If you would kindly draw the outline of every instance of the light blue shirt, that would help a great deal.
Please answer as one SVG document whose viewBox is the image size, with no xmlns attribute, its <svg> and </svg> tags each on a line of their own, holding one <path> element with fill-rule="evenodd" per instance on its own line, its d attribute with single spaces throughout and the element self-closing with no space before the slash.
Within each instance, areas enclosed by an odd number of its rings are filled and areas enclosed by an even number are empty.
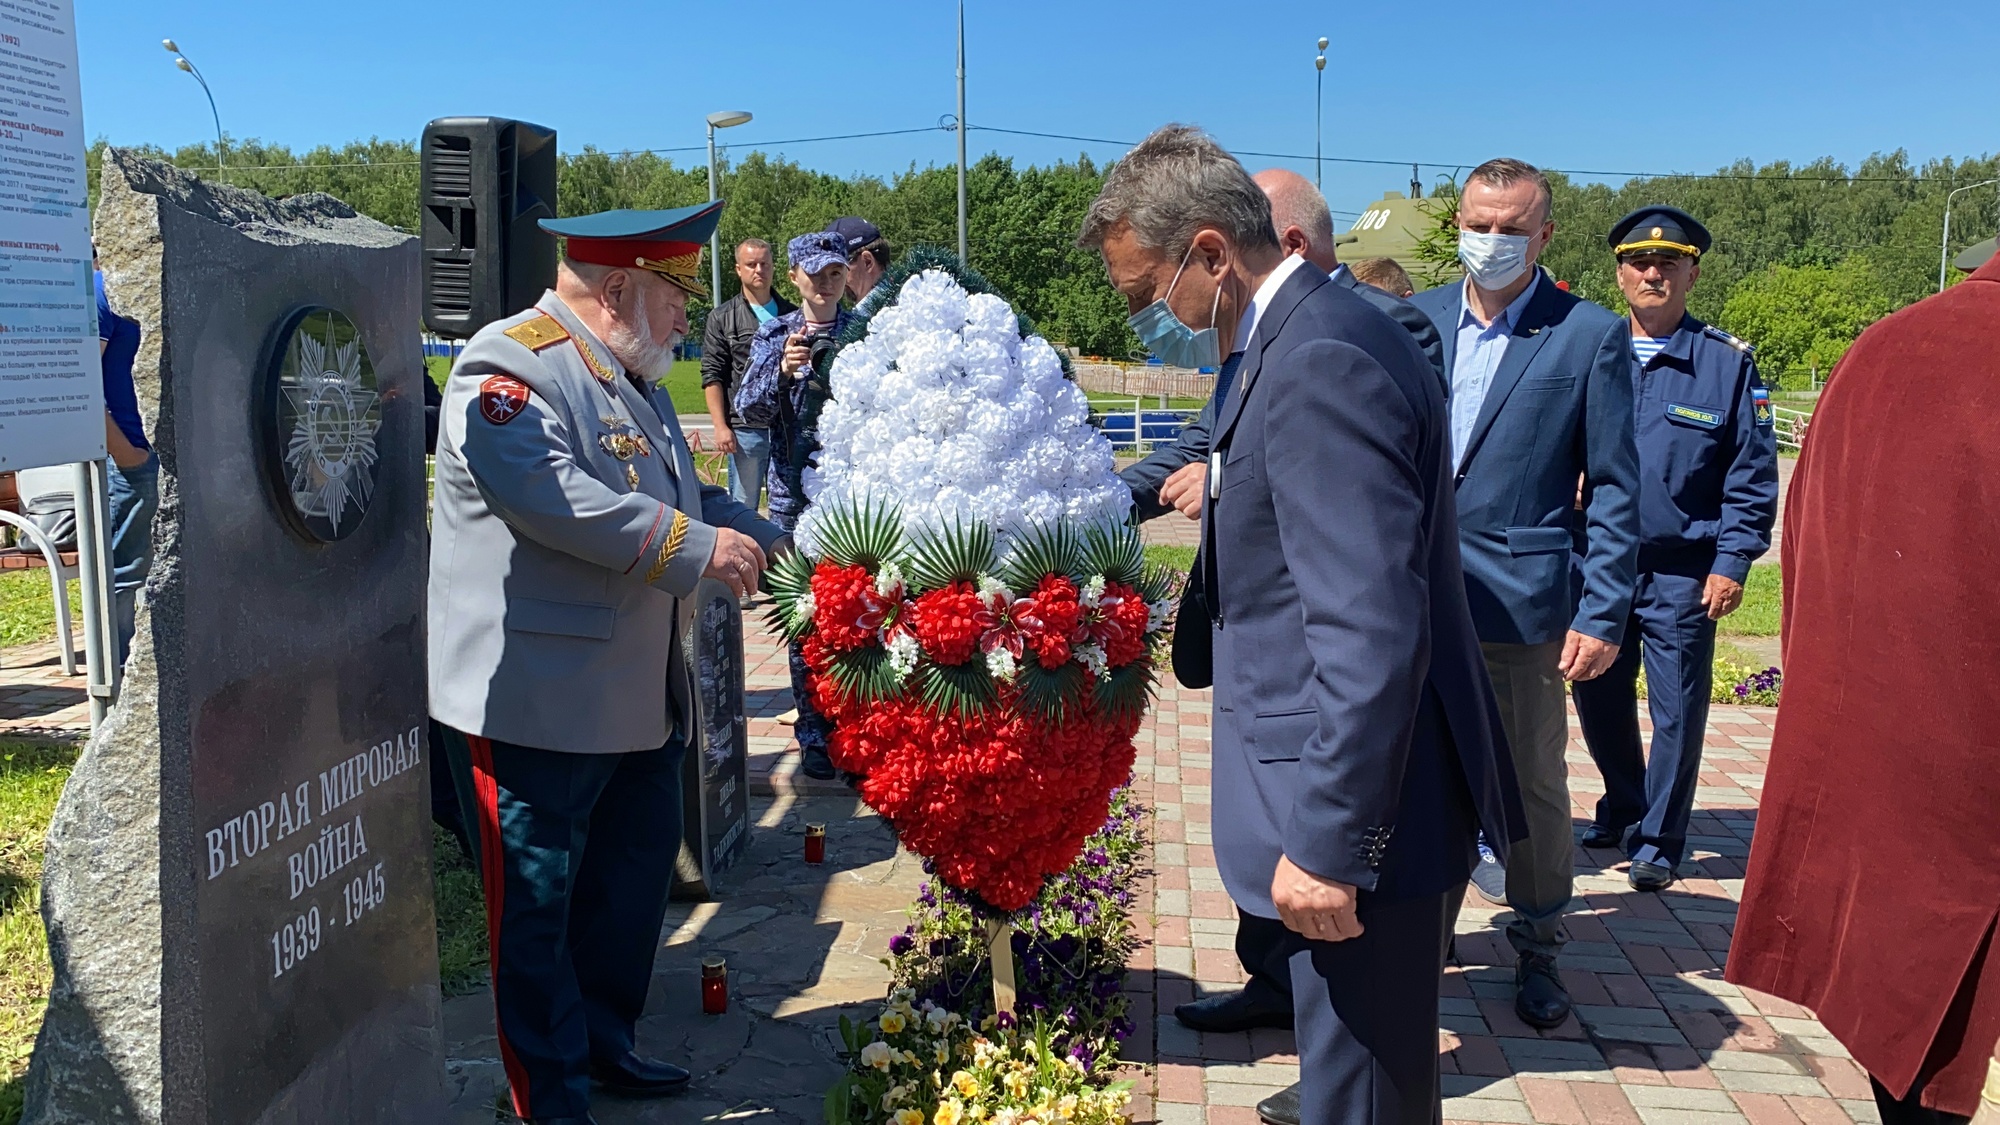
<svg viewBox="0 0 2000 1125">
<path fill-rule="evenodd" d="M 1481 325 L 1472 312 L 1469 300 L 1464 301 L 1457 331 L 1450 390 L 1450 421 L 1454 463 L 1462 470 L 1464 456 L 1494 375 L 1503 359 L 1515 325 L 1540 284 L 1539 269 L 1535 278 L 1489 325 Z"/>
<path fill-rule="evenodd" d="M 760 325 L 778 316 L 778 303 L 775 294 L 769 301 L 761 305 L 746 301 Z"/>
</svg>

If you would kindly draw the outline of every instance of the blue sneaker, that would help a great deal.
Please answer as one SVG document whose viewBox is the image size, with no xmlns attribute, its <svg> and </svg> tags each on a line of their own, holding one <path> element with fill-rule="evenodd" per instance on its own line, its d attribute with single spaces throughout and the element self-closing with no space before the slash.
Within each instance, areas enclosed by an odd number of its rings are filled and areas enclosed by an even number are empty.
<svg viewBox="0 0 2000 1125">
<path fill-rule="evenodd" d="M 1506 870 L 1491 848 L 1482 840 L 1479 845 L 1479 860 L 1471 877 L 1471 881 L 1478 894 L 1490 903 L 1499 906 L 1509 906 L 1506 894 Z"/>
</svg>

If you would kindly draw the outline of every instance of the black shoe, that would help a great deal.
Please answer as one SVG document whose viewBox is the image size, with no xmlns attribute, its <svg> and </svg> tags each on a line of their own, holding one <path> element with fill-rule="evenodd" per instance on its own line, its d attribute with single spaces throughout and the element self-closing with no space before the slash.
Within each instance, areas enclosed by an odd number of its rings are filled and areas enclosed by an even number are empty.
<svg viewBox="0 0 2000 1125">
<path fill-rule="evenodd" d="M 801 770 L 808 777 L 820 780 L 830 780 L 835 778 L 838 772 L 832 763 L 827 749 L 823 747 L 804 747 L 802 751 L 802 761 Z"/>
<path fill-rule="evenodd" d="M 1517 964 L 1517 995 L 1515 1004 L 1517 1015 L 1529 1025 L 1543 1029 L 1551 1029 L 1562 1025 L 1571 1013 L 1572 1002 L 1561 981 L 1554 957 L 1540 954 L 1522 954 Z"/>
<path fill-rule="evenodd" d="M 650 1098 L 678 1094 L 686 1090 L 692 1079 L 687 1070 L 669 1063 L 628 1053 L 614 1064 L 591 1064 L 591 1077 L 599 1085 L 612 1093 L 635 1098 Z"/>
<path fill-rule="evenodd" d="M 1621 846 L 1625 832 L 1621 829 L 1612 829 L 1594 822 L 1585 831 L 1580 840 L 1582 846 L 1590 848 L 1616 848 Z"/>
<path fill-rule="evenodd" d="M 1262 1120 L 1273 1125 L 1300 1125 L 1301 1105 L 1299 1084 L 1295 1084 L 1259 1102 L 1256 1107 L 1256 1111 Z"/>
<path fill-rule="evenodd" d="M 1505 868 L 1491 850 L 1481 845 L 1479 861 L 1471 875 L 1471 881 L 1478 894 L 1492 905 L 1507 907 Z"/>
<path fill-rule="evenodd" d="M 540 1117 L 529 1119 L 523 1119 L 525 1125 L 597 1125 L 596 1119 L 588 1114 L 580 1116 L 548 1117 Z"/>
<path fill-rule="evenodd" d="M 1176 1006 L 1173 1013 L 1181 1023 L 1194 1030 L 1205 1032 L 1238 1032 L 1260 1027 L 1287 1030 L 1294 1028 L 1293 1013 L 1291 1007 L 1253 997 L 1245 990 L 1233 990 Z"/>
<path fill-rule="evenodd" d="M 1667 889 L 1676 879 L 1674 867 L 1664 863 L 1643 861 L 1632 861 L 1628 873 L 1628 882 L 1636 890 L 1648 892 L 1658 892 Z"/>
</svg>

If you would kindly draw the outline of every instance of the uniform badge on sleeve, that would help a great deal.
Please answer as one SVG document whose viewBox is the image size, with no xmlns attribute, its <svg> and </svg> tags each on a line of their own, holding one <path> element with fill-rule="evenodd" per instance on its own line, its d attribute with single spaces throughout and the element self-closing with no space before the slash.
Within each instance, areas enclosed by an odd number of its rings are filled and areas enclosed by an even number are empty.
<svg viewBox="0 0 2000 1125">
<path fill-rule="evenodd" d="M 1757 426 L 1770 427 L 1774 425 L 1774 413 L 1768 389 L 1761 387 L 1754 387 L 1752 393 L 1754 416 Z"/>
<path fill-rule="evenodd" d="M 515 378 L 505 375 L 495 375 L 485 380 L 481 385 L 479 395 L 480 414 L 490 423 L 498 425 L 507 423 L 524 409 L 528 402 L 530 393 L 527 386 Z"/>
</svg>

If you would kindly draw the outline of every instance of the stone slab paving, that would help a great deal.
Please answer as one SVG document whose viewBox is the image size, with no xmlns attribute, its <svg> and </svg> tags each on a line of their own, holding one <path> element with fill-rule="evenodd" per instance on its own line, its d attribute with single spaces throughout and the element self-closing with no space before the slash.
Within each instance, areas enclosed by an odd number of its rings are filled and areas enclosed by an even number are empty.
<svg viewBox="0 0 2000 1125">
<path fill-rule="evenodd" d="M 76 656 L 77 675 L 65 677 L 61 668 L 59 647 L 55 641 L 0 649 L 0 740 L 42 741 L 47 740 L 71 741 L 87 735 L 89 728 L 89 706 L 83 656 L 80 647 Z"/>
<path fill-rule="evenodd" d="M 1689 862 L 1677 887 L 1658 897 L 1629 891 L 1617 853 L 1576 849 L 1577 888 L 1563 968 L 1579 1009 L 1567 1026 L 1539 1033 L 1513 1017 L 1504 912 L 1469 896 L 1443 986 L 1439 1040 L 1447 1120 L 1467 1124 L 1533 1122 L 1555 1125 L 1829 1125 L 1878 1122 L 1865 1076 L 1806 1010 L 1721 980 L 1776 712 L 1765 708 L 1715 707 L 1710 718 Z M 654 1104 L 601 1098 L 598 1119 L 612 1123 L 760 1120 L 816 1123 L 822 1093 L 838 1075 L 834 1030 L 842 1013 L 865 1015 L 887 988 L 881 957 L 920 881 L 918 866 L 844 785 L 799 774 L 786 661 L 758 606 L 751 611 L 747 653 L 751 786 L 757 825 L 748 859 L 725 879 L 721 901 L 672 907 L 642 1037 L 643 1049 L 692 1061 L 700 1077 L 689 1097 Z M 1242 982 L 1233 953 L 1234 911 L 1215 868 L 1210 831 L 1210 696 L 1168 682 L 1139 736 L 1137 791 L 1155 810 L 1154 873 L 1138 887 L 1143 936 L 1127 988 L 1139 1033 L 1126 1049 L 1139 1083 L 1133 1117 L 1162 1125 L 1250 1125 L 1255 1101 L 1298 1078 L 1290 1033 L 1196 1035 L 1172 1019 L 1175 1003 Z M 52 644 L 0 652 L 0 737 L 77 737 L 88 728 L 81 678 L 61 678 Z M 456 1125 L 507 1120 L 488 997 L 483 990 L 446 1004 Z M 729 958 L 736 995 L 729 1016 L 701 1017 L 696 998 L 699 958 L 712 951 Z M 1580 831 L 1602 786 L 1572 720 L 1569 758 L 1575 827 Z M 829 863 L 810 868 L 800 859 L 804 823 L 830 824 Z"/>
</svg>

